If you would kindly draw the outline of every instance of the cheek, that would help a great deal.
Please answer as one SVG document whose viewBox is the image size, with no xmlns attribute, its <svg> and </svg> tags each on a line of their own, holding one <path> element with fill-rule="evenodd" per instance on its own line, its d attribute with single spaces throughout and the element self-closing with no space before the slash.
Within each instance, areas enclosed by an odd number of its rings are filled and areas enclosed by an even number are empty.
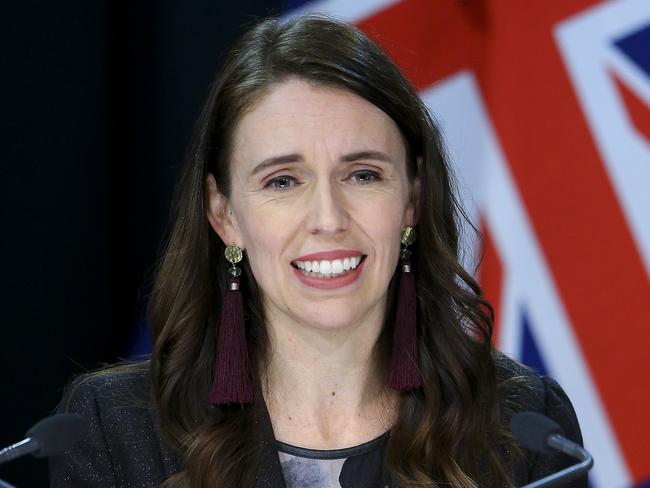
<svg viewBox="0 0 650 488">
<path fill-rule="evenodd" d="M 286 245 L 286 236 L 287 222 L 278 222 L 277 216 L 258 213 L 249 217 L 246 221 L 246 225 L 241 228 L 243 243 L 246 248 L 247 256 L 253 272 L 257 280 L 261 282 L 276 274 L 270 271 L 278 267 L 281 263 L 282 257 L 281 253 Z"/>
<path fill-rule="evenodd" d="M 383 259 L 388 270 L 392 273 L 397 265 L 399 258 L 400 252 L 399 229 L 392 228 L 390 232 L 387 231 L 384 236 L 383 253 L 384 254 Z"/>
<path fill-rule="evenodd" d="M 399 258 L 400 244 L 399 238 L 402 225 L 402 220 L 403 214 L 400 203 L 394 200 L 387 202 L 383 202 L 371 208 L 366 207 L 366 212 L 358 213 L 361 224 L 365 229 L 367 234 L 375 242 L 376 250 L 381 255 L 377 257 L 389 268 L 392 268 L 397 262 Z"/>
</svg>

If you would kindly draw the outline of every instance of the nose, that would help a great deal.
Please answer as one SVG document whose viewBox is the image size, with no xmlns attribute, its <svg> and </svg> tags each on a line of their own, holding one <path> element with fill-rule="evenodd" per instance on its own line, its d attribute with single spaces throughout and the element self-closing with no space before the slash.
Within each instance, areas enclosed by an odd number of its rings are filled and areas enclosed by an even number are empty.
<svg viewBox="0 0 650 488">
<path fill-rule="evenodd" d="M 317 184 L 312 195 L 309 212 L 309 229 L 312 234 L 331 235 L 336 235 L 348 229 L 350 219 L 344 196 L 340 190 L 331 181 L 322 181 Z"/>
</svg>

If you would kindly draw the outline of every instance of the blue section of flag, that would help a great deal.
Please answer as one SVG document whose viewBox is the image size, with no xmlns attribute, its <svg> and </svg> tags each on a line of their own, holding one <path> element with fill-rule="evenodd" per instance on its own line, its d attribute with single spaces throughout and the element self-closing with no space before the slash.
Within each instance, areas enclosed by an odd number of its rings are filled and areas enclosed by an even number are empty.
<svg viewBox="0 0 650 488">
<path fill-rule="evenodd" d="M 546 366 L 543 360 L 538 346 L 533 335 L 529 319 L 525 309 L 521 309 L 522 336 L 521 351 L 521 361 L 528 366 L 535 369 L 538 374 L 543 375 L 547 375 L 548 373 Z M 589 481 L 588 484 L 589 488 L 595 488 L 594 482 Z M 650 487 L 640 486 L 634 488 L 650 488 Z"/>
<path fill-rule="evenodd" d="M 138 359 L 147 356 L 151 353 L 152 349 L 151 335 L 149 329 L 149 324 L 147 316 L 147 304 L 145 303 L 141 305 L 138 321 L 127 343 L 127 345 L 124 351 L 124 357 L 127 359 Z"/>
<path fill-rule="evenodd" d="M 634 32 L 634 33 L 616 41 L 615 45 L 622 51 L 640 68 L 650 77 L 650 24 Z"/>
<path fill-rule="evenodd" d="M 547 369 L 534 337 L 532 331 L 526 310 L 522 308 L 521 312 L 522 334 L 521 354 L 520 357 L 523 363 L 536 370 L 538 374 L 544 375 L 548 374 Z"/>
<path fill-rule="evenodd" d="M 314 0 L 284 0 L 281 7 L 282 13 L 286 13 L 293 9 L 294 9 L 305 4 L 312 2 Z"/>
</svg>

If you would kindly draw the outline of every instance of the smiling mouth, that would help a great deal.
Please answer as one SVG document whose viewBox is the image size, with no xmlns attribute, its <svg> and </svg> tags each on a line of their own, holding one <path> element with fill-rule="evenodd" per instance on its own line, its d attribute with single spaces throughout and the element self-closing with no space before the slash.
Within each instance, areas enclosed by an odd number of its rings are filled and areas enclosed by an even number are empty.
<svg viewBox="0 0 650 488">
<path fill-rule="evenodd" d="M 296 260 L 290 264 L 303 275 L 308 277 L 326 279 L 336 278 L 345 275 L 358 267 L 365 259 L 367 255 L 348 257 L 342 259 L 326 260 L 302 261 Z"/>
</svg>

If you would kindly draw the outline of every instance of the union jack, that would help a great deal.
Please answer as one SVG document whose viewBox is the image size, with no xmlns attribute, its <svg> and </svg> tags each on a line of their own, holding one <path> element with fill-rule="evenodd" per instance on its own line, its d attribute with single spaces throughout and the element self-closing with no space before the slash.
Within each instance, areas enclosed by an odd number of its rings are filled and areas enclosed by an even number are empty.
<svg viewBox="0 0 650 488">
<path fill-rule="evenodd" d="M 593 0 L 323 0 L 290 2 L 285 17 L 320 11 L 354 23 L 385 47 L 417 89 L 441 125 L 460 184 L 460 195 L 470 216 L 483 232 L 487 248 L 478 276 L 496 310 L 496 343 L 500 349 L 558 380 L 570 396 L 580 421 L 586 446 L 597 460 L 589 478 L 592 487 L 616 488 L 650 485 L 650 360 L 647 352 L 650 336 L 650 224 L 650 0 L 597 1 Z M 476 252 L 468 254 L 465 264 L 472 268 Z M 475 250 L 478 244 L 470 239 L 465 246 Z"/>
</svg>

